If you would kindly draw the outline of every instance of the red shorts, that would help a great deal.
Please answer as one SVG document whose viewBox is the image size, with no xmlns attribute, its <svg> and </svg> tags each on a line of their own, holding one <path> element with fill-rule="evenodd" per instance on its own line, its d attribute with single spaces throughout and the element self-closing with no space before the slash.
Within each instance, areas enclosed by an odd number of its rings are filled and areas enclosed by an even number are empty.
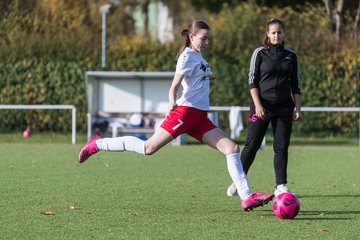
<svg viewBox="0 0 360 240">
<path fill-rule="evenodd" d="M 176 109 L 170 112 L 160 127 L 161 127 L 171 134 L 175 138 L 184 133 L 186 133 L 196 139 L 201 141 L 204 134 L 213 129 L 218 127 L 212 123 L 212 121 L 208 119 L 207 115 L 207 111 L 200 110 L 195 108 L 184 106 L 178 106 Z"/>
</svg>

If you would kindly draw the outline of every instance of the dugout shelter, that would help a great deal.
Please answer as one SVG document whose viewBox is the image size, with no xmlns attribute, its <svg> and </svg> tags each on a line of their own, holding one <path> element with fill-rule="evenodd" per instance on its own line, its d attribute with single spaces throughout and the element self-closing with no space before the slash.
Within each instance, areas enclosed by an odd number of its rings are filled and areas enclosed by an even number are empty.
<svg viewBox="0 0 360 240">
<path fill-rule="evenodd" d="M 97 133 L 103 136 L 109 136 L 113 137 L 125 135 L 134 135 L 142 138 L 146 138 L 152 135 L 155 130 L 165 117 L 168 105 L 168 92 L 174 76 L 174 72 L 129 72 L 107 71 L 87 71 L 85 74 L 88 111 L 87 116 L 88 131 L 87 132 L 88 138 Z M 185 136 L 180 136 L 173 142 L 178 145 L 186 142 Z"/>
</svg>

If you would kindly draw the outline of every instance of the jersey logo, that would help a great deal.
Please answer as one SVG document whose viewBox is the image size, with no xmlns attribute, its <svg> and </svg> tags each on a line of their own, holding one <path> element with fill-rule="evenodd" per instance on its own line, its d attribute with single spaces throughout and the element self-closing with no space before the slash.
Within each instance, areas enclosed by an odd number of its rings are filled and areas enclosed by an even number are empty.
<svg viewBox="0 0 360 240">
<path fill-rule="evenodd" d="M 178 129 L 182 124 L 183 126 L 183 121 L 179 119 L 178 120 L 179 123 L 171 129 L 174 130 Z"/>
</svg>

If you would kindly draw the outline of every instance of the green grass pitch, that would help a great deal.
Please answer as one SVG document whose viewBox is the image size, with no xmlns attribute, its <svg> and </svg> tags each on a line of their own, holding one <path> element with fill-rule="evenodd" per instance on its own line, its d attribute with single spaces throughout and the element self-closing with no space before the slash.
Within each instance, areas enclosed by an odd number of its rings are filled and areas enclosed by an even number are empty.
<svg viewBox="0 0 360 240">
<path fill-rule="evenodd" d="M 194 144 L 178 147 L 167 146 L 151 157 L 130 153 L 100 152 L 82 165 L 75 163 L 81 144 L 72 145 L 65 143 L 0 143 L 0 233 L 2 239 L 228 239 L 358 239 L 360 222 L 360 152 L 358 147 L 334 146 L 292 146 L 289 153 L 290 157 L 288 169 L 289 188 L 299 197 L 301 208 L 299 215 L 293 220 L 279 220 L 272 213 L 271 204 L 248 213 L 242 210 L 238 198 L 226 197 L 226 189 L 231 180 L 227 172 L 225 158 L 215 150 L 200 144 Z M 274 188 L 273 155 L 271 147 L 267 146 L 264 151 L 260 151 L 248 175 L 253 191 L 272 192 Z M 51 215 L 40 214 L 48 211 Z"/>
</svg>

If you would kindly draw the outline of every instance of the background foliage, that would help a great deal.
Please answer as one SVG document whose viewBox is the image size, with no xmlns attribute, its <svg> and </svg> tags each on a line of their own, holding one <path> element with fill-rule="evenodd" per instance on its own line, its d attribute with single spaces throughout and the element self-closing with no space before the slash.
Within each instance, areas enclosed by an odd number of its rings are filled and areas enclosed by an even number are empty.
<svg viewBox="0 0 360 240">
<path fill-rule="evenodd" d="M 213 34 L 210 46 L 205 55 L 218 78 L 217 82 L 212 85 L 211 100 L 213 106 L 248 105 L 249 97 L 247 86 L 247 77 L 250 58 L 254 49 L 261 45 L 266 21 L 271 18 L 281 18 L 286 24 L 286 46 L 295 50 L 299 56 L 302 79 L 302 92 L 303 106 L 354 107 L 360 105 L 358 98 L 360 62 L 359 38 L 350 36 L 350 27 L 345 25 L 342 41 L 336 41 L 329 30 L 327 17 L 323 5 L 304 3 L 300 6 L 266 6 L 254 1 L 226 1 L 215 9 L 200 8 L 195 4 L 193 9 L 187 0 L 173 3 L 168 7 L 177 8 L 184 14 L 174 16 L 175 32 L 179 32 L 194 18 L 203 18 L 211 25 Z M 3 2 L 1 6 L 4 13 L 0 18 L 0 104 L 74 104 L 77 108 L 78 130 L 85 131 L 87 110 L 84 72 L 91 70 L 100 70 L 101 32 L 101 20 L 98 8 L 105 1 L 52 1 L 48 0 L 26 1 L 8 1 Z M 176 63 L 176 54 L 181 44 L 179 37 L 172 43 L 162 44 L 145 36 L 136 36 L 133 26 L 133 21 L 128 13 L 142 1 L 125 1 L 128 5 L 127 11 L 120 7 L 109 14 L 108 33 L 107 70 L 118 71 L 173 71 Z M 40 131 L 69 131 L 71 115 L 60 111 L 24 111 L 2 110 L 0 117 L 0 131 L 12 131 L 18 129 L 19 121 Z M 356 134 L 356 122 L 354 126 L 354 114 L 335 114 L 331 116 L 320 114 L 316 116 L 309 116 L 300 123 L 299 131 L 310 132 L 325 130 L 335 133 Z M 350 22 L 354 17 L 352 12 L 348 11 L 344 15 L 345 22 Z"/>
</svg>

